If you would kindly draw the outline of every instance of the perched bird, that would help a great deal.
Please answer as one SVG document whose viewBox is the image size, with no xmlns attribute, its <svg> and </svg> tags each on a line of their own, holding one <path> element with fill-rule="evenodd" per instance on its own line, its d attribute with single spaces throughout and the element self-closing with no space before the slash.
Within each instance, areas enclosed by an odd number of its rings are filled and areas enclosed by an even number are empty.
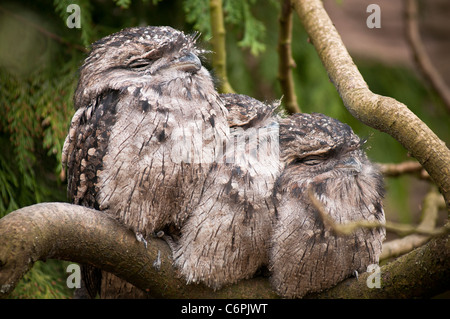
<svg viewBox="0 0 450 319">
<path fill-rule="evenodd" d="M 350 235 L 337 234 L 324 220 L 319 213 L 320 208 L 336 223 L 341 224 L 362 220 L 384 222 L 385 218 L 382 206 L 384 191 L 382 176 L 373 164 L 369 161 L 362 148 L 364 141 L 354 134 L 349 126 L 322 114 L 294 114 L 280 121 L 280 158 L 284 166 L 275 186 L 277 217 L 273 232 L 270 256 L 271 284 L 282 297 L 293 298 L 301 297 L 308 293 L 321 291 L 332 286 L 357 272 L 365 272 L 369 264 L 377 264 L 385 235 L 385 228 L 360 228 Z M 318 200 L 320 205 L 315 204 L 314 197 Z"/>
<path fill-rule="evenodd" d="M 231 139 L 225 146 L 223 159 L 212 166 L 206 180 L 201 199 L 181 229 L 181 235 L 174 248 L 174 264 L 188 282 L 203 283 L 217 290 L 227 284 L 235 283 L 239 280 L 252 277 L 261 266 L 268 265 L 268 256 L 271 233 L 275 216 L 275 209 L 272 197 L 273 187 L 280 170 L 278 140 L 278 117 L 273 113 L 278 104 L 265 104 L 247 96 L 235 94 L 220 95 L 229 111 L 228 121 L 231 128 Z"/>
<path fill-rule="evenodd" d="M 277 104 L 265 104 L 244 95 L 218 95 L 209 72 L 203 67 L 199 58 L 203 52 L 195 46 L 196 38 L 169 27 L 140 27 L 125 29 L 95 42 L 89 55 L 80 69 L 80 77 L 74 98 L 76 110 L 63 148 L 63 163 L 67 166 L 68 196 L 72 203 L 89 207 L 108 213 L 134 232 L 139 240 L 144 242 L 157 231 L 177 232 L 171 245 L 175 265 L 188 282 L 202 282 L 215 289 L 253 275 L 262 266 L 269 264 L 275 289 L 284 297 L 300 297 L 307 293 L 324 289 L 377 261 L 385 229 L 359 229 L 355 234 L 346 237 L 337 235 L 323 223 L 309 195 L 311 190 L 332 219 L 339 223 L 362 219 L 385 221 L 381 202 L 383 188 L 381 176 L 361 150 L 362 141 L 344 124 L 319 114 L 298 114 L 282 120 L 274 112 Z M 111 274 L 83 266 L 83 279 L 90 297 L 95 297 L 100 290 L 100 297 L 142 297 L 146 294 Z"/>
<path fill-rule="evenodd" d="M 229 134 L 227 111 L 214 87 L 213 81 L 208 71 L 202 66 L 199 56 L 203 52 L 195 46 L 196 35 L 191 36 L 170 27 L 138 27 L 125 29 L 95 42 L 89 55 L 80 69 L 80 76 L 74 99 L 76 109 L 63 150 L 63 162 L 68 168 L 68 196 L 73 203 L 101 210 L 113 216 L 133 231 L 142 242 L 155 232 L 170 226 L 179 227 L 188 216 L 190 204 L 195 206 L 199 192 L 204 186 L 205 178 Z M 98 281 L 87 287 L 92 298 L 99 287 Z"/>
</svg>

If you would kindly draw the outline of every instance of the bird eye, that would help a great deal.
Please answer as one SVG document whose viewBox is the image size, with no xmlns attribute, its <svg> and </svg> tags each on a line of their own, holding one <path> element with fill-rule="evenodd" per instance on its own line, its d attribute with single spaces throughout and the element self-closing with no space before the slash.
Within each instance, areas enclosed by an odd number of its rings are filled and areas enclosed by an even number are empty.
<svg viewBox="0 0 450 319">
<path fill-rule="evenodd" d="M 298 164 L 302 164 L 312 166 L 317 165 L 323 162 L 326 158 L 325 156 L 321 155 L 309 155 L 311 156 L 306 156 L 301 158 L 297 158 L 292 161 L 291 164 L 295 165 Z"/>
<path fill-rule="evenodd" d="M 140 58 L 142 59 L 138 59 L 131 61 L 128 65 L 128 67 L 134 69 L 141 69 L 147 67 L 151 64 L 151 60 L 150 59 Z"/>
<path fill-rule="evenodd" d="M 315 165 L 319 164 L 323 162 L 324 158 L 323 156 L 306 156 L 308 157 L 303 158 L 303 163 L 307 165 Z"/>
</svg>

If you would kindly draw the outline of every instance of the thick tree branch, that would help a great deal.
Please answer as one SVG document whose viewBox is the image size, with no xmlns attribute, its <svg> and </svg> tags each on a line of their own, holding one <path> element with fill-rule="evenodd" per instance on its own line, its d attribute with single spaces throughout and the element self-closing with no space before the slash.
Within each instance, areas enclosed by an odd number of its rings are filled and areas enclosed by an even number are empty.
<svg viewBox="0 0 450 319">
<path fill-rule="evenodd" d="M 142 243 L 137 241 L 134 234 L 107 215 L 98 211 L 80 206 L 63 203 L 44 203 L 30 206 L 15 211 L 0 219 L 0 297 L 6 297 L 14 288 L 20 279 L 32 266 L 36 260 L 58 259 L 93 265 L 114 274 L 147 291 L 156 298 L 273 298 L 277 295 L 271 290 L 268 281 L 263 278 L 246 280 L 218 291 L 214 291 L 202 285 L 187 285 L 183 279 L 178 277 L 172 266 L 171 251 L 165 242 L 156 238 L 149 241 L 147 249 Z M 159 251 L 161 263 L 159 270 L 152 266 L 158 256 Z"/>
<path fill-rule="evenodd" d="M 53 258 L 93 265 L 115 274 L 142 289 L 146 290 L 156 298 L 278 298 L 272 290 L 267 279 L 260 277 L 242 281 L 237 284 L 226 287 L 218 291 L 214 291 L 202 285 L 186 285 L 184 280 L 178 277 L 172 265 L 171 253 L 166 243 L 159 239 L 150 239 L 147 250 L 143 244 L 137 241 L 134 234 L 109 216 L 96 210 L 65 203 L 44 203 L 25 207 L 9 214 L 0 220 L 0 297 L 7 297 L 21 278 L 32 266 L 35 261 Z M 381 267 L 382 289 L 369 289 L 365 283 L 368 273 L 359 276 L 359 280 L 353 279 L 342 282 L 329 291 L 314 296 L 317 297 L 349 298 L 374 297 L 402 297 L 425 296 L 441 292 L 443 287 L 447 287 L 450 276 L 450 244 L 448 235 L 432 239 L 428 244 L 400 258 L 403 259 Z M 161 266 L 158 271 L 153 265 L 158 255 L 160 251 Z M 415 288 L 404 290 L 404 283 Z M 398 279 L 402 277 L 402 282 L 397 286 Z M 430 268 L 434 272 L 430 276 Z"/>
<path fill-rule="evenodd" d="M 287 111 L 292 114 L 302 112 L 297 102 L 297 97 L 295 91 L 295 87 L 292 73 L 292 69 L 296 66 L 295 62 L 292 57 L 291 49 L 292 29 L 292 7 L 291 0 L 281 0 L 281 10 L 279 18 L 279 27 L 278 50 L 279 59 L 278 76 L 283 95 L 283 102 L 285 105 Z"/>
<path fill-rule="evenodd" d="M 219 91 L 222 93 L 235 93 L 229 82 L 227 77 L 226 56 L 225 34 L 224 19 L 223 17 L 222 0 L 210 0 L 210 12 L 211 28 L 213 37 L 211 41 L 215 55 L 212 60 L 214 70 L 215 70 L 220 80 L 220 84 Z"/>
<path fill-rule="evenodd" d="M 400 142 L 421 165 L 425 168 L 439 188 L 445 199 L 448 211 L 450 211 L 450 151 L 442 140 L 438 138 L 434 132 L 403 104 L 392 98 L 379 95 L 371 92 L 346 49 L 338 33 L 326 12 L 321 0 L 293 0 L 294 8 L 298 14 L 331 80 L 334 84 L 342 99 L 344 104 L 351 114 L 363 123 L 380 131 L 387 133 Z"/>
</svg>

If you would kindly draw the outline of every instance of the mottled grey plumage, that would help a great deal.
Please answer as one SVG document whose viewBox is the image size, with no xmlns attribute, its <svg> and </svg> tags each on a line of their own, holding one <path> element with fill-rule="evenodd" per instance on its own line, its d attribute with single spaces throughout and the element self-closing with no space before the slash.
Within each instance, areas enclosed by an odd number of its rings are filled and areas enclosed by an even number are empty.
<svg viewBox="0 0 450 319">
<path fill-rule="evenodd" d="M 277 182 L 276 190 L 277 208 L 277 219 L 274 229 L 270 259 L 272 275 L 271 282 L 280 295 L 291 298 L 303 296 L 308 293 L 320 291 L 330 287 L 350 276 L 356 271 L 365 272 L 369 264 L 377 264 L 386 232 L 383 228 L 371 229 L 360 228 L 354 234 L 347 236 L 339 236 L 325 226 L 315 207 L 308 196 L 308 188 L 319 199 L 327 213 L 336 223 L 345 223 L 360 220 L 373 220 L 381 222 L 385 220 L 382 205 L 382 199 L 384 192 L 382 177 L 376 168 L 367 158 L 361 147 L 363 143 L 352 131 L 349 126 L 322 114 L 296 114 L 280 121 L 280 146 L 281 160 L 285 166 Z"/>
<path fill-rule="evenodd" d="M 364 272 L 368 264 L 377 263 L 384 234 L 384 229 L 361 229 L 350 237 L 339 237 L 324 227 L 307 195 L 307 188 L 311 187 L 330 215 L 338 222 L 366 219 L 384 221 L 381 201 L 383 189 L 381 176 L 361 150 L 361 142 L 348 126 L 320 114 L 299 114 L 280 120 L 274 113 L 275 104 L 265 104 L 246 96 L 230 94 L 220 95 L 215 91 L 211 77 L 198 58 L 200 52 L 195 46 L 195 38 L 168 27 L 146 27 L 126 29 L 96 42 L 80 70 L 80 79 L 74 98 L 76 110 L 63 150 L 63 160 L 68 170 L 68 195 L 73 203 L 98 209 L 112 215 L 144 239 L 159 230 L 176 230 L 178 235 L 173 244 L 175 265 L 188 282 L 202 282 L 216 289 L 224 285 L 252 276 L 258 268 L 270 262 L 273 286 L 284 297 L 300 297 L 307 293 L 327 288 L 357 271 Z M 102 272 L 101 297 L 141 297 L 143 293 L 113 275 Z M 83 272 L 92 297 L 100 287 L 99 272 L 90 270 Z M 278 137 L 281 145 L 281 165 L 279 160 Z"/>
<path fill-rule="evenodd" d="M 215 289 L 242 279 L 252 277 L 261 266 L 268 264 L 268 252 L 275 211 L 272 196 L 273 185 L 279 173 L 278 118 L 272 113 L 277 104 L 267 105 L 247 96 L 234 94 L 221 95 L 229 112 L 228 122 L 231 128 L 231 142 L 227 143 L 223 159 L 211 167 L 200 202 L 181 230 L 181 236 L 174 252 L 174 264 L 189 282 L 201 282 Z"/>
<path fill-rule="evenodd" d="M 279 106 L 279 102 L 273 103 L 263 103 L 251 97 L 241 94 L 220 94 L 221 99 L 223 100 L 228 111 L 228 115 L 227 119 L 229 127 L 233 128 L 240 127 L 245 128 L 243 129 L 254 127 L 261 127 L 261 123 L 262 123 L 269 118 L 272 120 L 278 120 L 278 117 L 275 112 L 276 108 Z"/>
<path fill-rule="evenodd" d="M 95 208 L 109 213 L 143 238 L 148 238 L 152 233 L 169 225 L 180 227 L 188 215 L 191 205 L 196 205 L 197 191 L 204 187 L 205 177 L 222 145 L 222 141 L 228 138 L 227 111 L 214 87 L 210 74 L 201 64 L 198 55 L 202 52 L 195 47 L 195 38 L 169 27 L 142 27 L 127 29 L 103 38 L 92 45 L 92 49 L 80 70 L 80 77 L 74 100 L 76 109 L 63 150 L 63 160 L 68 170 L 68 195 L 73 203 Z"/>
</svg>

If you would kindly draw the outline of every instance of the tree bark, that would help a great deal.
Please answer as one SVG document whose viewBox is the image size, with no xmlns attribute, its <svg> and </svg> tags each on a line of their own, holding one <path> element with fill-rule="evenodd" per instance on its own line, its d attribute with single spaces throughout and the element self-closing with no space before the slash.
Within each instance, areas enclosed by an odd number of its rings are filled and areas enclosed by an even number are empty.
<svg viewBox="0 0 450 319">
<path fill-rule="evenodd" d="M 157 238 L 150 240 L 146 249 L 143 243 L 137 241 L 133 233 L 111 217 L 101 212 L 84 207 L 65 203 L 45 203 L 29 206 L 15 211 L 0 219 L 0 297 L 5 298 L 14 288 L 20 279 L 32 266 L 35 261 L 52 258 L 92 265 L 112 273 L 148 292 L 156 298 L 278 298 L 272 290 L 267 278 L 258 277 L 240 282 L 217 291 L 196 284 L 186 285 L 184 279 L 179 277 L 172 265 L 171 253 L 167 243 Z M 368 289 L 366 280 L 370 273 L 361 274 L 358 279 L 349 279 L 339 284 L 331 290 L 312 296 L 318 298 L 384 298 L 391 297 L 402 298 L 430 296 L 449 289 L 450 273 L 450 246 L 449 235 L 434 238 L 426 245 L 419 248 L 389 264 L 381 267 L 381 289 Z M 155 268 L 154 264 L 158 259 L 158 252 L 160 256 L 160 266 Z"/>
<path fill-rule="evenodd" d="M 299 16 L 330 78 L 340 95 L 345 106 L 353 116 L 365 124 L 390 135 L 403 145 L 420 163 L 427 171 L 445 198 L 447 209 L 450 213 L 450 151 L 442 140 L 437 137 L 434 132 L 403 104 L 392 98 L 379 95 L 371 92 L 344 45 L 338 33 L 326 12 L 321 0 L 293 0 L 294 8 Z"/>
<path fill-rule="evenodd" d="M 186 285 L 185 279 L 180 278 L 172 266 L 171 250 L 164 241 L 156 238 L 149 241 L 147 248 L 137 240 L 132 232 L 106 214 L 86 207 L 64 203 L 43 203 L 22 208 L 11 213 L 0 219 L 0 297 L 6 297 L 14 288 L 18 282 L 37 260 L 57 259 L 92 265 L 116 275 L 149 293 L 156 298 L 273 298 L 277 295 L 271 291 L 268 281 L 263 278 L 258 278 L 243 281 L 237 285 L 231 285 L 219 291 L 214 291 L 202 285 Z M 154 263 L 158 258 L 158 252 L 160 256 L 160 268 L 155 267 Z"/>
</svg>

